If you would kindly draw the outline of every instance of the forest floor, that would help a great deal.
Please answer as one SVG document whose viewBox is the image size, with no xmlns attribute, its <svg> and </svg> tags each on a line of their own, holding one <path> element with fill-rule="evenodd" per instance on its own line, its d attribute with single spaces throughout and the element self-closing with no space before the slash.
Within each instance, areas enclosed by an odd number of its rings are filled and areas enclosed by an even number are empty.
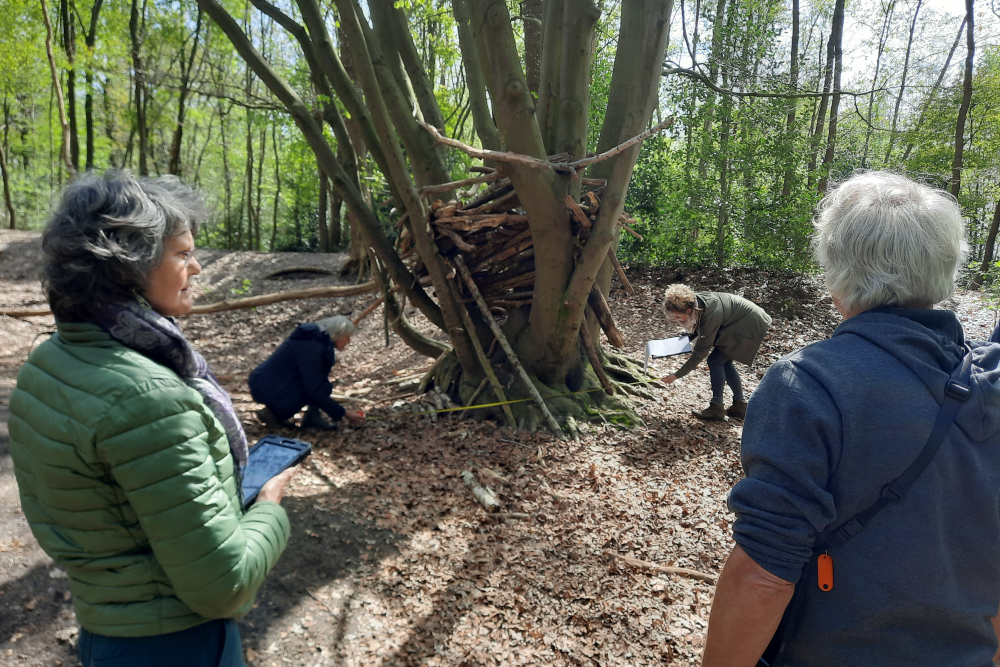
<svg viewBox="0 0 1000 667">
<path fill-rule="evenodd" d="M 329 433 L 288 431 L 314 442 L 315 452 L 292 483 L 284 502 L 293 524 L 290 544 L 260 591 L 254 610 L 239 622 L 249 667 L 415 665 L 695 665 L 699 661 L 714 589 L 706 581 L 633 569 L 617 556 L 718 574 L 733 543 L 725 497 L 739 476 L 740 422 L 704 423 L 690 415 L 710 400 L 707 369 L 703 366 L 639 408 L 646 427 L 627 431 L 608 425 L 587 425 L 578 444 L 463 418 L 462 413 L 432 418 L 401 415 L 397 409 L 417 400 L 410 382 L 432 361 L 413 353 L 392 334 L 387 347 L 380 313 L 368 318 L 332 371 L 335 393 L 350 396 L 372 419 L 362 426 Z M 51 317 L 18 320 L 0 317 L 0 663 L 12 666 L 75 666 L 76 624 L 65 574 L 39 549 L 21 513 L 11 464 L 7 429 L 8 403 L 18 370 L 32 346 L 54 327 Z M 656 268 L 626 270 L 638 293 L 628 297 L 615 282 L 609 301 L 630 355 L 641 360 L 645 340 L 678 334 L 662 317 L 659 298 L 665 285 L 682 280 L 696 289 L 734 292 L 759 303 L 775 318 L 755 364 L 739 368 L 750 392 L 771 363 L 782 355 L 830 335 L 840 320 L 818 279 L 757 270 L 705 270 L 688 273 Z M 373 294 L 350 298 L 302 301 L 186 318 L 181 323 L 192 344 L 203 352 L 231 394 L 252 441 L 264 435 L 244 378 L 298 324 L 334 314 L 356 315 L 375 299 Z M 230 253 L 202 250 L 204 301 L 347 281 L 303 272 L 269 281 L 262 276 L 284 266 L 337 267 L 345 255 Z M 0 306 L 39 307 L 45 301 L 36 278 L 41 256 L 37 233 L 0 232 Z M 529 520 L 494 521 L 473 500 L 458 475 L 482 467 L 509 477 L 511 485 L 495 487 L 506 511 L 531 515 Z M 978 293 L 960 291 L 946 306 L 959 312 L 970 338 L 988 338 L 995 317 Z M 652 364 L 664 376 L 680 364 L 674 358 Z M 429 334 L 427 322 L 414 314 L 414 325 Z"/>
</svg>

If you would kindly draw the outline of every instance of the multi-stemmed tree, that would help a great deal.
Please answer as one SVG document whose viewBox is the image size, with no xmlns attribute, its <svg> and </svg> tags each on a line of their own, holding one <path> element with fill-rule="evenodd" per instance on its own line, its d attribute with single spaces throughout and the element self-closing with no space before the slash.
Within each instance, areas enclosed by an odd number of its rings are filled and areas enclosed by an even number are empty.
<svg viewBox="0 0 1000 667">
<path fill-rule="evenodd" d="M 596 357 L 589 342 L 599 340 L 597 318 L 588 306 L 595 285 L 605 295 L 609 289 L 622 209 L 640 144 L 613 151 L 648 128 L 655 105 L 668 33 L 672 0 L 632 0 L 622 4 L 618 43 L 608 105 L 596 150 L 611 155 L 589 166 L 588 177 L 607 181 L 584 244 L 567 205 L 567 197 L 580 198 L 583 172 L 565 165 L 587 158 L 590 68 L 599 9 L 593 0 L 531 0 L 521 3 L 522 16 L 511 17 L 506 0 L 453 0 L 475 129 L 483 148 L 505 153 L 493 165 L 510 183 L 529 221 L 534 257 L 534 278 L 531 304 L 508 312 L 502 328 L 536 388 L 550 395 L 600 387 L 591 358 L 621 378 L 629 376 L 622 360 L 603 353 Z M 445 150 L 428 129 L 445 129 L 440 108 L 411 38 L 406 15 L 392 0 L 369 0 L 370 24 L 356 0 L 333 0 L 340 25 L 336 47 L 318 0 L 296 0 L 297 18 L 264 0 L 251 2 L 295 37 L 307 63 L 320 108 L 314 110 L 269 64 L 217 0 L 197 0 L 202 9 L 219 25 L 259 78 L 288 109 L 370 249 L 396 331 L 417 351 L 439 357 L 443 346 L 417 333 L 406 321 L 392 285 L 450 338 L 451 349 L 437 366 L 436 383 L 467 399 L 495 364 L 502 379 L 515 377 L 500 347 L 490 345 L 495 333 L 472 301 L 462 262 L 442 255 L 429 223 L 429 206 L 417 189 L 451 182 Z M 432 298 L 394 248 L 361 191 L 357 155 L 361 149 L 369 152 L 383 174 L 433 290 Z M 548 403 L 555 411 L 580 416 L 599 399 L 594 392 Z M 511 21 L 526 21 L 520 50 Z M 512 395 L 526 395 L 527 385 L 505 382 Z M 329 126 L 337 142 L 332 145 L 324 136 L 323 123 Z M 436 196 L 448 201 L 454 193 L 439 188 Z"/>
</svg>

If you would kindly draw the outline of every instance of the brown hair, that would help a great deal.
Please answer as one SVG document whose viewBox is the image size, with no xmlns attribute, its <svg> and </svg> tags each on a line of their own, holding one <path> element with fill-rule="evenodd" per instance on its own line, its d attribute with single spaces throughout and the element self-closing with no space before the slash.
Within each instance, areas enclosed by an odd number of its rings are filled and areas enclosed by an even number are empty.
<svg viewBox="0 0 1000 667">
<path fill-rule="evenodd" d="M 664 296 L 664 311 L 667 316 L 673 312 L 685 312 L 690 309 L 696 312 L 703 310 L 698 305 L 696 294 L 691 288 L 683 284 L 672 284 L 666 290 Z"/>
</svg>

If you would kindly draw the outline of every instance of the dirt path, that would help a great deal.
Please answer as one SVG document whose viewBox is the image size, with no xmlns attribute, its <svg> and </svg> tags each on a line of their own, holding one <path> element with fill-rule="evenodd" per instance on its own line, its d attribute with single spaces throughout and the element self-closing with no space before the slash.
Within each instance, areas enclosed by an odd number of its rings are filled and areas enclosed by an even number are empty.
<svg viewBox="0 0 1000 667">
<path fill-rule="evenodd" d="M 250 667 L 359 665 L 695 665 L 702 646 L 714 587 L 704 582 L 630 570 L 614 554 L 717 573 L 732 544 L 725 496 L 739 476 L 739 423 L 704 424 L 689 415 L 711 395 L 704 366 L 671 387 L 662 400 L 641 406 L 646 429 L 622 431 L 608 425 L 587 428 L 579 444 L 449 416 L 438 418 L 393 416 L 391 406 L 415 401 L 408 383 L 388 382 L 418 373 L 430 363 L 392 337 L 387 348 L 380 316 L 371 318 L 334 367 L 335 392 L 354 395 L 373 420 L 361 428 L 308 436 L 317 452 L 296 479 L 285 502 L 294 526 L 290 546 L 261 590 L 256 608 L 240 622 Z M 74 665 L 74 618 L 65 580 L 37 546 L 21 516 L 7 448 L 7 403 L 17 370 L 36 336 L 52 328 L 47 317 L 28 322 L 0 319 L 0 665 Z M 629 272 L 640 293 L 629 298 L 616 288 L 609 299 L 632 356 L 641 356 L 645 340 L 675 334 L 662 325 L 658 298 L 666 284 L 682 279 L 696 288 L 738 292 L 762 305 L 776 318 L 758 361 L 742 374 L 751 391 L 767 366 L 782 354 L 828 336 L 839 320 L 818 282 L 759 271 L 705 271 L 686 276 L 660 269 Z M 337 312 L 356 315 L 374 298 L 370 296 L 287 303 L 184 320 L 185 332 L 226 382 L 252 439 L 262 436 L 244 378 L 297 324 Z M 205 252 L 204 284 L 212 290 L 209 299 L 326 283 L 332 279 L 265 281 L 260 276 L 280 266 L 335 267 L 341 256 Z M 41 304 L 41 293 L 31 276 L 39 260 L 37 238 L 0 233 L 0 305 Z M 496 488 L 507 511 L 530 514 L 531 520 L 495 523 L 472 501 L 458 474 L 481 465 L 511 477 L 510 486 Z M 953 302 L 971 338 L 987 337 L 994 321 L 975 294 L 960 293 Z M 663 359 L 654 365 L 665 374 L 678 364 Z M 414 324 L 429 334 L 427 323 L 414 314 Z"/>
</svg>

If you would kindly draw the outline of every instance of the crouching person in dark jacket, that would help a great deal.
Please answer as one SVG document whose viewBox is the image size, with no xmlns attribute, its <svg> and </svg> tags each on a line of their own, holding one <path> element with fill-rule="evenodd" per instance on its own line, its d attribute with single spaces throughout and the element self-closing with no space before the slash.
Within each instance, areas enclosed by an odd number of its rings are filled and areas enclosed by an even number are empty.
<svg viewBox="0 0 1000 667">
<path fill-rule="evenodd" d="M 834 303 L 844 320 L 830 337 L 791 354 L 771 366 L 750 401 L 740 448 L 744 475 L 729 495 L 735 545 L 718 580 L 702 665 L 706 667 L 752 667 L 771 640 L 798 583 L 790 618 L 795 620 L 765 664 L 819 667 L 850 666 L 908 667 L 912 665 L 989 666 L 999 644 L 994 630 L 1000 597 L 1000 345 L 966 342 L 961 324 L 953 311 L 932 309 L 953 293 L 955 276 L 965 260 L 964 221 L 952 196 L 893 174 L 874 172 L 853 177 L 825 196 L 816 221 L 816 254 Z M 946 412 L 939 449 L 921 457 L 947 396 L 961 401 L 951 423 Z M 949 381 L 969 353 L 967 391 Z M 914 478 L 902 475 L 907 469 L 920 471 Z"/>
<path fill-rule="evenodd" d="M 335 361 L 335 353 L 346 348 L 357 327 L 345 316 L 334 316 L 317 322 L 299 325 L 269 358 L 251 372 L 248 383 L 253 399 L 266 406 L 256 414 L 266 426 L 273 428 L 287 425 L 287 421 L 303 407 L 307 408 L 301 424 L 301 428 L 335 429 L 334 423 L 346 417 L 353 424 L 365 420 L 361 412 L 347 411 L 331 397 L 332 385 L 327 377 Z M 325 419 L 321 412 L 325 412 L 331 421 Z"/>
</svg>

